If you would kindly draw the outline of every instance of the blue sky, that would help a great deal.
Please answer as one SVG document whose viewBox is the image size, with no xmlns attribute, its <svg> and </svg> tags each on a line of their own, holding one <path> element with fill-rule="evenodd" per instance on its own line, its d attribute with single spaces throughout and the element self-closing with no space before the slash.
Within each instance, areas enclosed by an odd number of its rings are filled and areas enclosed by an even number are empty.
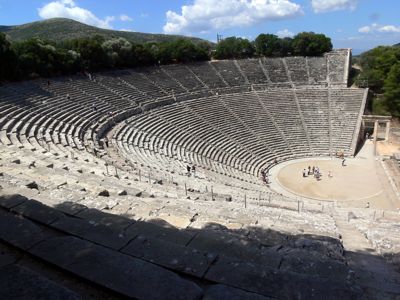
<svg viewBox="0 0 400 300">
<path fill-rule="evenodd" d="M 255 39 L 259 33 L 272 33 L 281 36 L 291 36 L 302 31 L 312 31 L 325 34 L 331 38 L 335 48 L 353 48 L 355 53 L 380 45 L 391 45 L 400 42 L 400 0 L 185 0 L 115 0 L 111 1 L 91 0 L 0 0 L 0 25 L 15 25 L 55 17 L 68 17 L 92 25 L 104 28 L 155 33 L 168 33 L 195 36 L 215 41 L 217 33 L 226 37 L 234 35 L 251 39 Z"/>
</svg>

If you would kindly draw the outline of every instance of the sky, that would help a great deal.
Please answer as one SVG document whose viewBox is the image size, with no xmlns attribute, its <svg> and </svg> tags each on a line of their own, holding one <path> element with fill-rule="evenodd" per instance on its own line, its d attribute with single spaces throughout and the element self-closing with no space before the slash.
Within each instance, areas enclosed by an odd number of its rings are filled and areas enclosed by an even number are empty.
<svg viewBox="0 0 400 300">
<path fill-rule="evenodd" d="M 352 48 L 355 55 L 379 45 L 392 45 L 400 42 L 400 0 L 394 0 L 143 0 L 115 0 L 109 1 L 89 0 L 0 0 L 0 25 L 16 25 L 56 17 L 67 17 L 91 25 L 108 29 L 155 33 L 178 34 L 199 37 L 215 42 L 218 33 L 224 37 L 235 36 L 253 40 L 261 33 L 272 33 L 281 37 L 292 36 L 300 32 L 307 31 L 325 34 L 331 38 L 334 48 Z"/>
</svg>

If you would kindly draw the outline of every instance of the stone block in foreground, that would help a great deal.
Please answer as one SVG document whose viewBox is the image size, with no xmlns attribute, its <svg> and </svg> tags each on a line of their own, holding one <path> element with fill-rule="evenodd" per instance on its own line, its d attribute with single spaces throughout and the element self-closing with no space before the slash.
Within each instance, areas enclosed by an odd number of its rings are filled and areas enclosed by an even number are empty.
<svg viewBox="0 0 400 300">
<path fill-rule="evenodd" d="M 82 298 L 65 287 L 63 287 L 28 269 L 17 265 L 10 265 L 0 268 L 0 299 L 41 299 L 64 300 L 77 300 Z"/>
<path fill-rule="evenodd" d="M 78 276 L 110 289 L 123 295 L 137 299 L 180 299 L 184 300 L 199 299 L 202 297 L 202 290 L 195 284 L 181 278 L 172 272 L 147 262 L 103 247 L 74 237 L 57 237 L 45 241 L 32 248 L 29 252 L 34 255 L 73 273 Z"/>
</svg>

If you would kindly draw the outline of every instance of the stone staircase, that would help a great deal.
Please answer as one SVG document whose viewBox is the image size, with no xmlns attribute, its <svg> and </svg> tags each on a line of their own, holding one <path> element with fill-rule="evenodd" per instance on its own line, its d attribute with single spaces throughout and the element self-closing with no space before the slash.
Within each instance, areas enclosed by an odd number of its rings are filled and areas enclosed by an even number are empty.
<svg viewBox="0 0 400 300">
<path fill-rule="evenodd" d="M 393 265 L 389 264 L 377 251 L 366 237 L 355 227 L 348 221 L 342 213 L 335 212 L 333 215 L 341 236 L 343 242 L 344 254 L 349 266 L 354 270 L 355 281 L 362 286 L 364 295 L 372 299 L 398 299 L 400 292 L 400 275 Z"/>
</svg>

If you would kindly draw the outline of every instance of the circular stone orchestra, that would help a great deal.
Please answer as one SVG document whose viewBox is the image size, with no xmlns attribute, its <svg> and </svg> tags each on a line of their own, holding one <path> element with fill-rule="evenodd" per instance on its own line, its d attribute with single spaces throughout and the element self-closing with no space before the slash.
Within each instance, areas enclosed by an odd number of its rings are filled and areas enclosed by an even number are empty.
<svg viewBox="0 0 400 300">
<path fill-rule="evenodd" d="M 368 163 L 364 160 L 358 159 L 350 159 L 346 160 L 344 165 L 342 165 L 342 160 L 337 158 L 331 159 L 327 158 L 326 160 L 308 160 L 286 164 L 279 172 L 276 179 L 281 186 L 291 192 L 297 195 L 322 200 L 335 200 L 339 201 L 362 200 L 368 200 L 380 195 L 383 191 L 379 179 L 374 170 L 374 164 Z M 319 180 L 315 174 L 316 172 L 312 173 L 312 167 L 319 169 L 321 174 Z M 306 170 L 306 177 L 303 177 L 303 170 Z M 310 165 L 311 174 L 307 171 Z"/>
</svg>

